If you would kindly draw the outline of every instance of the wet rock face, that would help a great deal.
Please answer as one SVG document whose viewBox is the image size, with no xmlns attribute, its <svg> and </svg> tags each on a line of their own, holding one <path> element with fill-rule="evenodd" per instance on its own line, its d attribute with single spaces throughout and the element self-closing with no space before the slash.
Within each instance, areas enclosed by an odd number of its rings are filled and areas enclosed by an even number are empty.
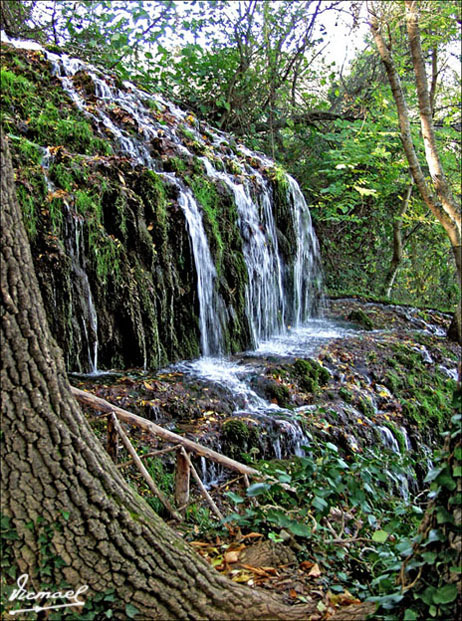
<svg viewBox="0 0 462 621">
<path fill-rule="evenodd" d="M 21 49 L 20 41 L 2 45 L 2 77 L 9 88 L 2 102 L 3 126 L 10 139 L 17 176 L 18 193 L 32 245 L 35 264 L 52 330 L 65 355 L 68 369 L 79 372 L 126 366 L 156 367 L 176 360 L 241 351 L 291 324 L 296 325 L 312 313 L 320 293 L 318 249 L 308 209 L 296 183 L 267 158 L 251 152 L 232 138 L 201 123 L 193 116 L 127 82 L 122 84 L 82 61 L 42 50 Z"/>
</svg>

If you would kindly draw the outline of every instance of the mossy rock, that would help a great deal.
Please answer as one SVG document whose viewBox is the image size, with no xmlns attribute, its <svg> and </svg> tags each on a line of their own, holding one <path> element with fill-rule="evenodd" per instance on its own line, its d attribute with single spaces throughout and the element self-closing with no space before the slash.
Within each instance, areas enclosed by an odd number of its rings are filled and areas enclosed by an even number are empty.
<svg viewBox="0 0 462 621">
<path fill-rule="evenodd" d="M 375 408 L 373 403 L 370 398 L 366 397 L 361 397 L 358 403 L 358 409 L 365 415 L 363 416 L 369 417 L 373 416 L 375 413 Z"/>
<path fill-rule="evenodd" d="M 344 387 L 341 387 L 338 393 L 340 397 L 345 403 L 350 404 L 354 401 L 354 397 L 351 391 L 350 391 Z"/>
<path fill-rule="evenodd" d="M 358 324 L 366 330 L 374 330 L 374 324 L 370 317 L 361 309 L 356 309 L 358 310 L 353 310 L 349 315 L 347 319 Z"/>
<path fill-rule="evenodd" d="M 255 391 L 261 396 L 271 402 L 275 403 L 281 407 L 285 408 L 289 408 L 292 406 L 291 395 L 289 389 L 286 385 L 279 382 L 271 378 L 259 376 L 252 380 L 251 384 Z"/>
<path fill-rule="evenodd" d="M 241 419 L 235 417 L 224 422 L 222 429 L 222 440 L 224 453 L 230 457 L 241 459 L 243 453 L 249 453 L 251 449 L 259 447 L 259 433 L 257 427 L 248 423 Z"/>
<path fill-rule="evenodd" d="M 330 377 L 329 371 L 316 361 L 312 359 L 297 359 L 292 365 L 300 387 L 308 392 L 313 393 L 319 391 L 320 387 L 326 385 Z"/>
</svg>

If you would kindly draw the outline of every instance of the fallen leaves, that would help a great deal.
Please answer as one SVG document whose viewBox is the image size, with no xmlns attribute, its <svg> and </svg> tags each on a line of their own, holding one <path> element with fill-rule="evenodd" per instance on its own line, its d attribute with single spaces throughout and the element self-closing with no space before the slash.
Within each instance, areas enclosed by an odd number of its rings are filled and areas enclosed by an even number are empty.
<svg viewBox="0 0 462 621">
<path fill-rule="evenodd" d="M 304 571 L 307 572 L 308 576 L 315 577 L 319 577 L 322 573 L 320 568 L 318 564 L 308 561 L 304 561 L 300 564 L 300 568 Z"/>
</svg>

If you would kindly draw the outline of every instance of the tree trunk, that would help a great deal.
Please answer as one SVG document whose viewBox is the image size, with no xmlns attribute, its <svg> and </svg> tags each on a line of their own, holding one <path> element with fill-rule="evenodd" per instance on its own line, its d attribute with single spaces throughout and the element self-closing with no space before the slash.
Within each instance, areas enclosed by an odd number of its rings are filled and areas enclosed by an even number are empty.
<svg viewBox="0 0 462 621">
<path fill-rule="evenodd" d="M 390 298 L 392 289 L 398 270 L 400 264 L 402 260 L 403 252 L 402 227 L 403 221 L 403 217 L 408 207 L 412 192 L 413 183 L 411 182 L 408 187 L 405 198 L 403 200 L 398 213 L 393 222 L 393 254 L 391 262 L 385 278 L 385 282 L 384 291 L 387 298 Z"/>
<path fill-rule="evenodd" d="M 90 428 L 70 391 L 62 355 L 48 328 L 28 243 L 15 195 L 12 167 L 8 147 L 1 136 L 1 198 L 3 214 L 1 241 L 1 291 L 4 307 L 1 331 L 4 359 L 2 372 L 3 416 L 1 501 L 3 510 L 18 538 L 11 541 L 11 549 L 20 574 L 29 574 L 28 590 L 39 591 L 45 582 L 53 591 L 65 584 L 75 589 L 83 584 L 90 587 L 84 598 L 89 602 L 94 594 L 114 589 L 116 594 L 115 610 L 122 619 L 128 602 L 137 608 L 142 619 L 307 619 L 315 605 L 285 606 L 274 596 L 231 582 L 214 570 L 156 515 L 143 499 L 126 484 Z"/>
</svg>

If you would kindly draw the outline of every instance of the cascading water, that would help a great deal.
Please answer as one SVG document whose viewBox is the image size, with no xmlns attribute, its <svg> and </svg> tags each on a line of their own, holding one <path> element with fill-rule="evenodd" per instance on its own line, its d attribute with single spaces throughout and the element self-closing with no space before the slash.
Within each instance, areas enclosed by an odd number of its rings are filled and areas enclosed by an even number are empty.
<svg viewBox="0 0 462 621">
<path fill-rule="evenodd" d="M 239 158 L 232 153 L 228 146 L 229 136 L 207 127 L 208 143 L 204 140 L 202 124 L 200 132 L 187 114 L 159 97 L 150 95 L 126 81 L 120 88 L 112 79 L 85 62 L 49 52 L 38 46 L 51 64 L 53 73 L 76 106 L 103 136 L 110 136 L 117 153 L 130 159 L 134 166 L 143 166 L 154 171 L 177 190 L 177 202 L 184 214 L 194 258 L 199 315 L 201 352 L 206 362 L 216 369 L 225 362 L 207 357 L 226 355 L 225 334 L 229 319 L 235 312 L 231 302 L 225 303 L 219 292 L 218 277 L 204 227 L 202 209 L 192 192 L 177 174 L 164 171 L 161 159 L 154 155 L 151 147 L 153 142 L 167 138 L 170 147 L 182 158 L 194 159 L 175 127 L 181 122 L 187 126 L 187 130 L 209 155 L 202 157 L 205 174 L 212 184 L 220 183 L 229 193 L 235 204 L 247 276 L 245 295 L 245 312 L 253 349 L 276 335 L 282 336 L 301 327 L 304 321 L 312 315 L 320 294 L 318 248 L 307 205 L 295 180 L 288 176 L 285 182 L 289 215 L 293 234 L 283 253 L 280 245 L 281 225 L 276 222 L 274 188 L 267 176 L 260 171 L 274 167 L 274 163 L 239 144 L 236 148 Z M 242 412 L 249 412 L 274 430 L 274 457 L 303 453 L 302 448 L 308 442 L 293 414 L 260 398 L 241 379 L 237 384 L 235 372 L 228 368 L 221 381 L 230 383 L 230 388 L 240 390 L 247 401 Z M 79 296 L 86 301 L 81 329 L 88 346 L 88 364 L 91 371 L 97 371 L 98 333 L 97 315 L 85 266 L 82 245 L 84 223 L 68 211 L 65 216 L 67 241 L 66 250 L 72 262 L 75 282 L 80 283 Z M 115 108 L 131 119 L 130 130 L 112 114 Z M 214 162 L 225 170 L 240 169 L 243 174 L 219 171 Z M 155 115 L 161 110 L 171 122 L 164 122 Z M 83 82 L 91 87 L 80 87 L 81 79 L 85 75 Z M 210 143 L 217 149 L 210 156 Z M 21 48 L 21 42 L 9 41 Z"/>
<path fill-rule="evenodd" d="M 210 252 L 197 203 L 191 192 L 183 189 L 179 196 L 178 202 L 184 211 L 193 248 L 197 277 L 197 289 L 199 301 L 199 317 L 202 355 L 206 356 L 223 354 L 222 343 L 223 342 L 221 325 L 223 320 L 224 310 L 223 302 L 217 293 L 215 284 L 217 273 Z"/>
<path fill-rule="evenodd" d="M 251 331 L 253 348 L 273 335 L 285 333 L 289 326 L 298 326 L 311 315 L 320 292 L 318 250 L 308 208 L 295 180 L 287 176 L 287 193 L 292 215 L 295 238 L 290 265 L 281 258 L 273 207 L 274 202 L 269 181 L 247 161 L 245 165 L 248 174 L 244 180 L 236 180 L 235 175 L 225 172 L 218 172 L 209 158 L 202 158 L 208 177 L 212 180 L 221 180 L 233 196 L 239 216 L 239 226 L 243 241 L 243 250 L 248 276 L 246 295 L 246 312 Z M 143 165 L 162 174 L 162 165 L 150 152 L 149 144 L 160 135 L 166 135 L 179 153 L 190 155 L 174 128 L 156 119 L 152 109 L 167 108 L 170 115 L 177 121 L 183 121 L 188 115 L 157 96 L 150 95 L 126 81 L 120 89 L 110 77 L 104 75 L 95 67 L 65 54 L 58 55 L 39 47 L 51 63 L 53 73 L 61 82 L 63 88 L 78 108 L 91 120 L 92 124 L 112 136 L 121 154 L 130 157 L 134 165 Z M 204 230 L 201 212 L 193 195 L 179 180 L 174 181 L 180 188 L 178 203 L 184 211 L 192 246 L 197 276 L 202 354 L 206 356 L 225 354 L 223 328 L 227 320 L 227 309 L 217 290 L 217 276 Z M 93 85 L 92 99 L 97 103 L 89 109 L 86 99 L 78 90 L 75 79 L 81 72 L 90 77 Z M 110 107 L 117 107 L 133 119 L 138 132 L 131 132 L 111 118 Z M 239 152 L 260 167 L 274 164 L 238 144 Z M 228 137 L 220 132 L 207 128 L 214 144 L 222 146 Z M 204 142 L 201 134 L 192 124 L 189 130 L 199 143 Z M 23 43 L 4 39 L 19 47 L 24 47 Z"/>
<path fill-rule="evenodd" d="M 243 249 L 248 275 L 248 284 L 246 292 L 246 310 L 251 328 L 253 345 L 257 346 L 259 341 L 284 330 L 286 315 L 281 259 L 278 250 L 274 219 L 271 209 L 269 189 L 262 176 L 253 170 L 254 176 L 260 181 L 261 187 L 260 197 L 263 208 L 263 218 L 260 217 L 258 206 L 251 196 L 249 187 L 234 181 L 233 176 L 223 172 L 218 172 L 207 158 L 202 158 L 207 175 L 212 179 L 221 179 L 233 194 L 239 217 L 239 226 L 243 242 Z"/>
</svg>

